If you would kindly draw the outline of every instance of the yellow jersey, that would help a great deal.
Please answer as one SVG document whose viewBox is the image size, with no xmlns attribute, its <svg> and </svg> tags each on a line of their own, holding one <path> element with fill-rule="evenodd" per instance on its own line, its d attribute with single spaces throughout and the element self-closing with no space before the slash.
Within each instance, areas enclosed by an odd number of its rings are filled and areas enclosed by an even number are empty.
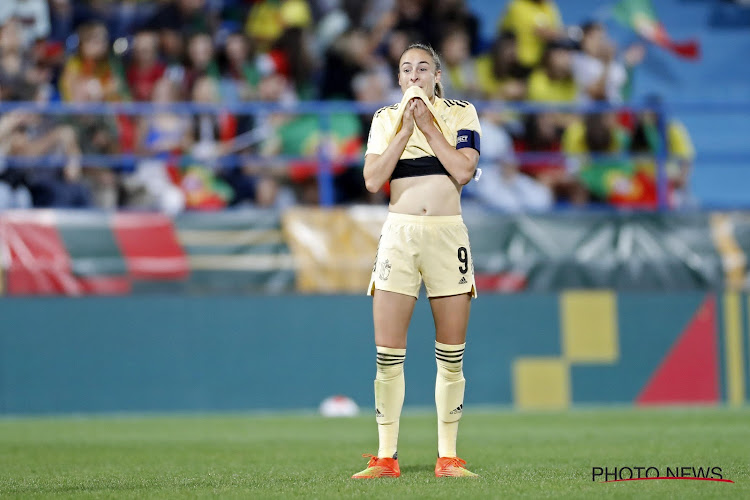
<svg viewBox="0 0 750 500">
<path fill-rule="evenodd" d="M 508 6 L 500 25 L 500 30 L 507 30 L 516 34 L 519 61 L 525 66 L 530 67 L 537 65 L 541 58 L 546 44 L 544 40 L 535 33 L 535 27 L 559 28 L 563 26 L 560 13 L 554 1 L 548 0 L 541 2 L 536 2 L 529 0 L 512 0 Z"/>
<path fill-rule="evenodd" d="M 527 97 L 529 101 L 546 102 L 571 102 L 575 101 L 577 94 L 577 87 L 575 81 L 571 78 L 560 80 L 554 80 L 549 78 L 545 71 L 541 67 L 533 71 L 529 77 L 527 89 Z"/>
<path fill-rule="evenodd" d="M 474 147 L 478 152 L 480 148 L 479 139 L 481 132 L 479 121 L 475 107 L 467 101 L 447 99 L 435 97 L 433 105 L 440 117 L 452 133 L 444 134 L 449 142 L 458 149 L 465 147 Z M 391 137 L 395 134 L 396 128 L 400 127 L 402 114 L 400 109 L 401 103 L 396 104 L 378 109 L 374 115 L 367 143 L 366 154 L 382 154 L 387 147 Z M 435 155 L 421 130 L 416 125 L 400 159 L 412 159 Z"/>
</svg>

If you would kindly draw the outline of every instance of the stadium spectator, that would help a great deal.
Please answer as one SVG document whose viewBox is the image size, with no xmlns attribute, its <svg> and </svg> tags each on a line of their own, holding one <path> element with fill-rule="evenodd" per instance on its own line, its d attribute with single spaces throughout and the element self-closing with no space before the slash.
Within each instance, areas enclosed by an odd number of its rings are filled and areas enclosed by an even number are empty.
<svg viewBox="0 0 750 500">
<path fill-rule="evenodd" d="M 105 25 L 113 39 L 129 36 L 136 29 L 155 11 L 155 3 L 150 1 L 127 0 L 123 1 L 106 0 L 80 1 L 71 2 L 70 0 L 49 0 L 50 20 L 53 41 L 64 42 L 67 37 L 65 30 L 69 34 L 82 24 L 93 22 L 100 22 Z"/>
<path fill-rule="evenodd" d="M 435 21 L 434 13 L 431 3 L 427 0 L 395 0 L 394 14 L 393 21 L 392 30 L 406 33 L 410 43 L 416 40 L 420 40 L 428 43 L 433 46 L 439 46 L 440 38 L 439 26 Z"/>
<path fill-rule="evenodd" d="M 126 73 L 126 79 L 133 99 L 137 101 L 151 101 L 153 89 L 157 81 L 163 77 L 167 66 L 159 58 L 157 33 L 153 31 L 142 30 L 133 37 L 131 58 Z"/>
<path fill-rule="evenodd" d="M 190 36 L 187 42 L 187 56 L 182 79 L 182 83 L 183 87 L 182 91 L 183 95 L 188 96 L 192 95 L 193 86 L 198 79 L 205 76 L 209 76 L 217 80 L 220 78 L 220 75 L 217 63 L 215 59 L 215 51 L 212 36 L 206 32 L 199 32 Z"/>
<path fill-rule="evenodd" d="M 257 0 L 250 9 L 245 26 L 245 32 L 259 49 L 262 52 L 269 52 L 287 28 L 302 28 L 309 27 L 312 23 L 312 13 L 306 0 Z"/>
<path fill-rule="evenodd" d="M 28 187 L 35 207 L 80 208 L 91 206 L 90 194 L 81 177 L 81 153 L 75 131 L 72 127 L 34 112 L 22 112 L 15 115 L 7 140 L 7 155 L 12 156 L 35 158 L 34 167 L 24 169 L 22 182 Z M 28 88 L 29 98 L 23 100 L 34 100 L 39 104 L 48 103 L 49 93 L 45 87 Z"/>
<path fill-rule="evenodd" d="M 483 149 L 479 164 L 482 174 L 478 182 L 471 182 L 465 186 L 465 193 L 477 201 L 481 206 L 508 212 L 534 211 L 549 209 L 554 201 L 549 187 L 520 172 L 518 168 L 518 161 L 514 152 L 512 139 L 500 124 L 500 117 L 485 114 L 480 121 L 483 141 Z"/>
<path fill-rule="evenodd" d="M 71 0 L 49 0 L 50 32 L 46 42 L 55 44 L 62 49 L 68 37 L 74 32 L 77 25 L 81 23 L 82 12 L 81 11 L 82 6 L 78 3 L 75 3 Z"/>
<path fill-rule="evenodd" d="M 306 28 L 293 26 L 285 29 L 274 45 L 269 54 L 275 65 L 276 70 L 283 74 L 293 85 L 300 99 L 312 99 L 317 93 L 315 86 L 315 75 L 319 64 L 311 49 L 312 45 L 311 34 Z"/>
<path fill-rule="evenodd" d="M 477 54 L 481 48 L 481 43 L 479 29 L 479 21 L 477 17 L 469 8 L 465 0 L 437 0 L 434 4 L 434 11 L 435 21 L 442 38 L 439 41 L 442 47 L 445 41 L 446 34 L 453 32 L 457 30 L 463 32 L 467 35 L 470 54 Z"/>
<path fill-rule="evenodd" d="M 562 139 L 563 149 L 566 154 L 583 155 L 590 153 L 613 154 L 623 151 L 627 144 L 627 132 L 618 124 L 614 113 L 608 112 L 606 113 L 589 113 L 571 123 L 565 130 Z"/>
<path fill-rule="evenodd" d="M 457 99 L 474 99 L 478 97 L 479 91 L 477 85 L 476 64 L 471 56 L 470 39 L 469 35 L 463 28 L 454 28 L 445 34 L 440 49 L 443 65 L 441 81 L 447 94 Z"/>
<path fill-rule="evenodd" d="M 207 8 L 206 0 L 172 0 L 161 6 L 156 12 L 144 25 L 145 29 L 157 32 L 160 40 L 160 53 L 164 56 L 168 69 L 174 71 L 174 78 L 181 77 L 180 68 L 184 61 L 185 55 L 186 40 L 191 36 L 197 33 L 211 33 L 215 30 L 217 23 L 215 13 Z"/>
<path fill-rule="evenodd" d="M 75 132 L 81 151 L 84 155 L 112 155 L 120 152 L 120 142 L 118 122 L 111 114 L 100 113 L 78 114 L 68 117 L 68 123 Z M 106 209 L 116 209 L 120 203 L 120 183 L 119 168 L 89 162 L 83 164 L 83 180 L 87 185 L 92 197 L 92 202 L 95 207 Z M 103 102 L 103 90 L 98 80 L 92 78 L 74 87 L 72 99 L 74 102 L 89 103 Z"/>
<path fill-rule="evenodd" d="M 530 70 L 540 63 L 547 43 L 560 41 L 564 37 L 562 19 L 556 4 L 553 0 L 511 0 L 506 9 L 498 27 L 498 31 L 509 31 L 515 34 L 518 44 L 518 54 L 520 63 Z"/>
<path fill-rule="evenodd" d="M 583 204 L 587 199 L 586 192 L 577 180 L 574 174 L 567 169 L 565 159 L 562 153 L 561 134 L 554 115 L 550 113 L 529 114 L 524 120 L 523 133 L 514 140 L 514 148 L 519 155 L 519 171 L 537 180 L 549 188 L 558 202 L 570 202 L 574 204 Z"/>
<path fill-rule="evenodd" d="M 24 113 L 17 111 L 11 111 L 0 116 L 0 210 L 19 208 L 30 208 L 32 204 L 31 194 L 26 184 L 25 171 L 20 168 L 15 168 L 7 165 L 5 159 L 10 149 L 10 145 L 13 137 L 22 126 L 25 119 Z"/>
<path fill-rule="evenodd" d="M 632 181 L 633 173 L 632 162 L 620 156 L 627 146 L 627 132 L 618 124 L 615 113 L 587 113 L 582 119 L 574 120 L 566 129 L 562 137 L 563 149 L 567 156 L 569 170 L 575 173 L 584 185 L 592 201 L 604 203 L 608 202 L 621 203 L 639 202 L 639 198 L 643 195 Z"/>
<path fill-rule="evenodd" d="M 149 158 L 139 161 L 135 171 L 124 179 L 128 207 L 155 208 L 169 214 L 176 214 L 183 210 L 185 202 L 183 192 L 176 186 L 179 181 L 178 163 L 181 155 L 188 151 L 192 143 L 192 129 L 190 117 L 170 111 L 160 111 L 151 115 L 143 116 L 138 123 L 137 140 L 137 152 L 143 155 L 149 155 Z M 158 81 L 153 91 L 152 100 L 153 104 L 170 104 L 182 100 L 183 96 L 180 84 L 165 77 Z"/>
<path fill-rule="evenodd" d="M 166 31 L 176 33 L 176 37 L 169 36 L 174 40 L 185 39 L 193 34 L 201 32 L 214 32 L 218 23 L 215 12 L 207 6 L 207 0 L 171 0 L 164 3 L 146 23 L 145 27 L 154 30 Z"/>
<path fill-rule="evenodd" d="M 43 40 L 49 36 L 50 32 L 50 23 L 48 6 L 46 0 L 3 0 L 0 4 L 0 25 L 3 25 L 13 18 L 18 20 L 21 30 L 21 38 L 23 46 L 27 48 L 32 46 L 36 41 Z"/>
<path fill-rule="evenodd" d="M 680 121 L 673 119 L 666 119 L 667 160 L 665 165 L 668 184 L 668 205 L 674 208 L 696 207 L 697 203 L 689 191 L 689 182 L 695 151 L 688 131 Z M 656 112 L 652 111 L 643 111 L 637 115 L 634 129 L 631 136 L 629 150 L 633 157 L 636 175 L 648 177 L 656 185 L 657 171 L 656 157 L 661 141 L 660 133 L 658 129 Z M 657 206 L 655 198 L 652 206 Z"/>
<path fill-rule="evenodd" d="M 321 83 L 320 98 L 325 99 L 346 99 L 350 100 L 354 98 L 354 91 L 352 87 L 353 80 L 356 75 L 367 70 L 373 63 L 373 56 L 369 50 L 367 34 L 362 30 L 351 30 L 341 35 L 337 40 L 332 43 L 325 55 L 324 64 L 324 71 Z"/>
<path fill-rule="evenodd" d="M 223 100 L 231 102 L 257 99 L 257 89 L 261 76 L 261 71 L 249 39 L 242 33 L 232 33 L 227 36 L 219 56 L 219 68 L 222 79 L 221 95 Z"/>
<path fill-rule="evenodd" d="M 484 98 L 516 101 L 524 99 L 526 95 L 526 79 L 529 74 L 529 70 L 520 64 L 518 57 L 516 35 L 508 30 L 500 33 L 494 42 L 489 52 L 478 57 L 476 63 L 476 71 L 479 87 Z"/>
<path fill-rule="evenodd" d="M 191 155 L 198 160 L 210 163 L 217 158 L 227 154 L 230 148 L 229 143 L 236 134 L 236 121 L 233 116 L 223 110 L 219 114 L 210 112 L 196 114 L 193 118 L 193 131 L 192 136 L 194 140 L 191 151 Z M 191 98 L 192 102 L 198 104 L 217 104 L 221 102 L 218 84 L 214 79 L 208 76 L 203 76 L 194 84 Z"/>
<path fill-rule="evenodd" d="M 218 114 L 207 112 L 196 114 L 193 118 L 193 130 L 192 135 L 194 139 L 189 155 L 184 157 L 183 172 L 180 182 L 185 198 L 187 209 L 214 210 L 226 207 L 233 196 L 231 187 L 218 177 L 218 160 L 230 151 L 231 140 L 236 134 L 236 119 L 224 111 Z M 216 104 L 220 102 L 218 83 L 211 77 L 203 76 L 195 82 L 191 97 L 192 102 L 199 104 Z"/>
<path fill-rule="evenodd" d="M 545 50 L 540 66 L 531 73 L 528 80 L 527 96 L 529 100 L 540 102 L 562 103 L 575 101 L 577 93 L 577 88 L 573 78 L 571 53 L 570 49 L 566 44 L 558 43 L 550 43 Z"/>
<path fill-rule="evenodd" d="M 594 22 L 589 22 L 582 26 L 581 50 L 573 54 L 572 59 L 573 74 L 578 88 L 578 100 L 582 102 L 595 101 L 606 101 L 614 103 L 621 103 L 626 96 L 625 91 L 629 78 L 630 69 L 640 63 L 645 54 L 644 45 L 638 44 L 629 47 L 625 52 L 621 61 L 616 58 L 616 49 L 612 42 L 607 37 L 604 25 Z"/>
<path fill-rule="evenodd" d="M 73 101 L 75 88 L 85 84 L 92 79 L 97 80 L 102 89 L 102 99 L 106 101 L 117 101 L 122 99 L 126 93 L 121 77 L 119 65 L 109 56 L 109 37 L 106 27 L 101 22 L 91 22 L 78 27 L 79 46 L 77 52 L 66 61 L 59 83 L 60 93 L 63 99 L 67 101 Z"/>
<path fill-rule="evenodd" d="M 31 195 L 24 183 L 23 170 L 8 168 L 4 165 L 0 165 L 0 211 L 11 209 L 22 209 L 31 208 L 33 203 Z"/>
<path fill-rule="evenodd" d="M 30 51 L 24 48 L 21 25 L 17 18 L 9 18 L 0 29 L 0 100 L 4 101 L 13 100 L 18 100 L 25 91 L 31 80 L 32 64 Z"/>
<path fill-rule="evenodd" d="M 101 13 L 101 17 L 105 20 L 108 28 L 113 39 L 130 36 L 134 32 L 145 25 L 158 9 L 160 3 L 149 0 L 97 0 L 90 3 L 92 9 Z"/>
</svg>

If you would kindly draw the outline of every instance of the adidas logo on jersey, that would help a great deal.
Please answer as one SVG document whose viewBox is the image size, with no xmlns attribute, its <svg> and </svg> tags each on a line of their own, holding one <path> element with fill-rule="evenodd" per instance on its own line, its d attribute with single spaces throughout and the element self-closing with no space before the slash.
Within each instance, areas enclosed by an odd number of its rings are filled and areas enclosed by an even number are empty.
<svg viewBox="0 0 750 500">
<path fill-rule="evenodd" d="M 463 404 L 460 405 L 455 409 L 450 412 L 451 415 L 455 414 L 462 413 Z"/>
<path fill-rule="evenodd" d="M 459 285 L 464 284 L 468 283 L 466 282 L 468 281 L 464 278 L 466 277 L 462 277 L 459 281 L 458 283 Z"/>
<path fill-rule="evenodd" d="M 380 410 L 376 408 L 376 418 L 380 417 L 384 417 L 384 416 L 380 411 Z"/>
</svg>

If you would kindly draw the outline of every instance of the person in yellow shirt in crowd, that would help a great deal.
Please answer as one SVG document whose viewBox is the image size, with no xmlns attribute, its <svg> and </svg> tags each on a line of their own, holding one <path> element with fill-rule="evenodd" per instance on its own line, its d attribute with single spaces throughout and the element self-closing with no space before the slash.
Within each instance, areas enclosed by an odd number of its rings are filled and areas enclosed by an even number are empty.
<svg viewBox="0 0 750 500">
<path fill-rule="evenodd" d="M 73 101 L 78 90 L 84 86 L 98 86 L 97 94 L 100 94 L 103 101 L 119 101 L 128 92 L 114 59 L 110 57 L 109 48 L 109 34 L 105 25 L 97 21 L 93 21 L 80 26 L 77 31 L 80 42 L 77 52 L 68 58 L 62 71 L 59 82 L 59 90 L 64 101 Z"/>
<path fill-rule="evenodd" d="M 313 19 L 310 7 L 306 0 L 262 0 L 254 3 L 249 12 L 245 27 L 245 32 L 257 45 L 261 52 L 268 51 L 281 36 L 285 29 L 295 27 L 308 27 L 312 25 Z"/>
<path fill-rule="evenodd" d="M 589 113 L 569 124 L 563 133 L 562 142 L 562 149 L 567 155 L 606 154 L 614 154 L 625 151 L 628 144 L 627 131 L 618 125 L 615 113 Z"/>
<path fill-rule="evenodd" d="M 540 66 L 533 70 L 528 80 L 527 93 L 527 99 L 531 101 L 557 103 L 565 103 L 575 101 L 578 92 L 576 83 L 573 77 L 571 52 L 568 46 L 561 43 L 554 43 L 548 45 L 544 53 Z"/>
<path fill-rule="evenodd" d="M 557 6 L 553 0 L 512 0 L 508 5 L 497 31 L 509 31 L 515 34 L 518 42 L 518 54 L 520 62 L 528 68 L 532 68 L 538 64 L 542 58 L 546 45 L 550 42 L 557 41 L 563 37 L 563 25 L 561 16 Z"/>
<path fill-rule="evenodd" d="M 526 98 L 526 80 L 530 71 L 520 63 L 518 56 L 518 47 L 516 35 L 509 31 L 502 31 L 494 42 L 489 52 L 477 58 L 476 65 L 476 75 L 478 85 L 483 97 L 487 99 L 497 99 L 513 101 L 522 100 Z"/>
<path fill-rule="evenodd" d="M 547 46 L 542 60 L 542 64 L 532 72 L 527 81 L 527 93 L 526 98 L 530 101 L 549 103 L 570 103 L 575 101 L 578 90 L 573 76 L 571 51 L 566 45 L 556 42 Z M 557 128 L 563 129 L 576 121 L 576 115 L 568 112 L 558 111 L 546 111 L 541 115 L 547 115 Z"/>
</svg>

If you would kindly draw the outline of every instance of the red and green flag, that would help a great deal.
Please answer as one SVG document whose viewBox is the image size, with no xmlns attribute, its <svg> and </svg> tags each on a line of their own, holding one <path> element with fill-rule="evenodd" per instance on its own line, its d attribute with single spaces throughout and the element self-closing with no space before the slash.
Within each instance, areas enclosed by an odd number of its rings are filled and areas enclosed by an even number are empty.
<svg viewBox="0 0 750 500">
<path fill-rule="evenodd" d="M 671 39 L 665 28 L 656 15 L 651 0 L 620 0 L 614 7 L 614 17 L 621 23 L 631 28 L 642 37 L 649 41 L 666 49 L 679 56 L 689 59 L 698 59 L 700 50 L 697 40 L 690 40 L 683 42 L 676 42 Z"/>
</svg>

